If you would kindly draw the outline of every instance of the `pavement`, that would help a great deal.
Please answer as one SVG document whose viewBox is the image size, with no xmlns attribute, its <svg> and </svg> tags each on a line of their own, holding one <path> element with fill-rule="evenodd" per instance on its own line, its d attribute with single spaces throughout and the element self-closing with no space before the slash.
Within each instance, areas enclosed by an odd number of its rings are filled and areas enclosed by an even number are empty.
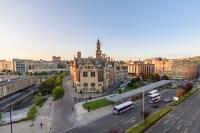
<svg viewBox="0 0 200 133">
<path fill-rule="evenodd" d="M 200 101 L 200 91 L 198 91 L 190 97 L 184 102 L 180 105 L 173 111 L 166 116 L 158 122 L 145 133 L 199 133 L 200 131 Z"/>
<path fill-rule="evenodd" d="M 39 109 L 39 115 L 37 116 L 35 121 L 34 122 L 34 126 L 31 127 L 30 124 L 31 126 L 32 121 L 24 121 L 16 123 L 13 123 L 13 133 L 48 133 L 50 128 L 51 115 L 52 107 L 51 105 L 50 107 L 50 103 L 52 102 L 51 98 L 49 98 L 44 105 L 40 108 Z M 8 133 L 12 132 L 10 130 L 10 124 L 7 124 L 9 125 L 0 126 L 0 133 Z M 42 128 L 40 127 L 40 123 L 44 124 L 43 125 Z M 14 111 L 13 114 L 15 114 Z"/>
<path fill-rule="evenodd" d="M 117 130 L 119 133 L 123 133 L 126 129 L 141 121 L 142 120 L 141 116 L 142 104 L 142 99 L 136 101 L 133 109 L 127 112 L 120 115 L 116 115 L 112 113 L 112 109 L 110 105 L 109 113 L 106 116 L 106 114 L 102 117 L 92 121 L 92 122 L 85 123 L 74 128 L 70 130 L 65 132 L 66 133 L 109 133 L 113 128 Z M 153 108 L 152 109 L 151 104 L 150 105 L 146 99 L 145 102 L 145 108 L 151 110 L 149 111 L 154 112 L 165 106 L 166 106 L 167 103 L 162 101 L 159 103 L 159 107 L 157 108 Z M 160 94 L 164 97 L 168 97 L 175 93 L 174 90 L 168 89 L 170 90 L 165 90 Z M 91 113 L 91 118 L 93 115 L 91 111 Z M 84 119 L 88 119 L 88 116 L 87 118 Z M 97 112 L 96 115 L 98 114 Z M 88 114 L 90 114 L 89 112 Z"/>
</svg>

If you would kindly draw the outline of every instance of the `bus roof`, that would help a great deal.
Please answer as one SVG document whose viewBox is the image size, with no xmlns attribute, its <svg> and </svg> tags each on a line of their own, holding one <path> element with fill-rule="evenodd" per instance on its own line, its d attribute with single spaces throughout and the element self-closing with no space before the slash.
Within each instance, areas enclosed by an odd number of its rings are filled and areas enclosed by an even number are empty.
<svg viewBox="0 0 200 133">
<path fill-rule="evenodd" d="M 153 90 L 149 92 L 149 94 L 153 94 L 159 92 L 157 90 Z"/>
<path fill-rule="evenodd" d="M 120 104 L 114 107 L 114 108 L 119 109 L 120 109 L 131 104 L 133 104 L 133 102 L 131 101 L 127 101 L 127 102 Z"/>
<path fill-rule="evenodd" d="M 160 95 L 157 93 L 153 93 L 155 94 L 150 95 L 150 97 L 155 97 Z"/>
</svg>

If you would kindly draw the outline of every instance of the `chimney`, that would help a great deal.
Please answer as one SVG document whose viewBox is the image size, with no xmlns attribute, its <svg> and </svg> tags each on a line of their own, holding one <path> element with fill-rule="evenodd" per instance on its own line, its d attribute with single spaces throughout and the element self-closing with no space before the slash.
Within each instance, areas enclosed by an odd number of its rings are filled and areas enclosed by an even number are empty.
<svg viewBox="0 0 200 133">
<path fill-rule="evenodd" d="M 105 58 L 105 54 L 102 54 L 102 58 L 106 59 Z"/>
<path fill-rule="evenodd" d="M 81 59 L 81 52 L 77 52 L 77 59 Z"/>
</svg>

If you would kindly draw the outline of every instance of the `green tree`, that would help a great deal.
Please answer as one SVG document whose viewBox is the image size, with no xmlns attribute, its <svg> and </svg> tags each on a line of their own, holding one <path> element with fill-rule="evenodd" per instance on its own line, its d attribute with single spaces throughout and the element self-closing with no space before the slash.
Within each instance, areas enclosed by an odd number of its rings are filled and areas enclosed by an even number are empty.
<svg viewBox="0 0 200 133">
<path fill-rule="evenodd" d="M 30 126 L 33 126 L 33 122 L 35 119 L 38 113 L 37 107 L 34 105 L 28 110 L 27 115 L 27 119 L 33 120 L 32 121 L 32 125 Z"/>
<path fill-rule="evenodd" d="M 61 76 L 57 76 L 56 81 L 55 79 L 55 84 L 56 86 L 60 86 L 62 84 L 62 80 Z"/>
<path fill-rule="evenodd" d="M 155 73 L 156 74 L 151 75 L 151 80 L 155 82 L 160 80 L 160 78 L 159 74 Z"/>
<path fill-rule="evenodd" d="M 44 97 L 40 95 L 36 95 L 33 100 L 33 103 L 37 106 L 41 104 L 41 102 L 45 101 L 44 100 Z"/>
<path fill-rule="evenodd" d="M 163 75 L 162 78 L 162 80 L 169 80 L 170 79 L 167 75 Z"/>
<path fill-rule="evenodd" d="M 62 98 L 63 98 L 63 97 L 65 93 L 64 89 L 59 86 L 56 86 L 53 90 L 53 100 L 58 100 Z"/>
<path fill-rule="evenodd" d="M 47 78 L 47 80 L 43 82 L 39 85 L 39 89 L 42 94 L 45 95 L 50 94 L 55 87 L 56 85 L 55 81 L 56 79 L 55 75 L 54 77 L 51 77 Z"/>
</svg>

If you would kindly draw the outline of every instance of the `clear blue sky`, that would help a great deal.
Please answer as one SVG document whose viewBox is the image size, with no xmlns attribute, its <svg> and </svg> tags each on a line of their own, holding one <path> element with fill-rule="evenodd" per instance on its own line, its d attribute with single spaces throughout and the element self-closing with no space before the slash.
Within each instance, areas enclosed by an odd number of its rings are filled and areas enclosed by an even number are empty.
<svg viewBox="0 0 200 133">
<path fill-rule="evenodd" d="M 65 59 L 72 59 L 74 54 L 78 51 L 81 51 L 85 57 L 95 55 L 95 50 L 97 38 L 99 37 L 102 44 L 103 52 L 116 59 L 134 59 L 159 56 L 170 58 L 193 56 L 200 54 L 200 0 L 140 0 L 1 0 L 0 3 L 0 59 L 10 59 L 14 57 L 22 58 L 41 59 L 39 58 L 50 59 L 52 55 L 59 55 Z"/>
</svg>

